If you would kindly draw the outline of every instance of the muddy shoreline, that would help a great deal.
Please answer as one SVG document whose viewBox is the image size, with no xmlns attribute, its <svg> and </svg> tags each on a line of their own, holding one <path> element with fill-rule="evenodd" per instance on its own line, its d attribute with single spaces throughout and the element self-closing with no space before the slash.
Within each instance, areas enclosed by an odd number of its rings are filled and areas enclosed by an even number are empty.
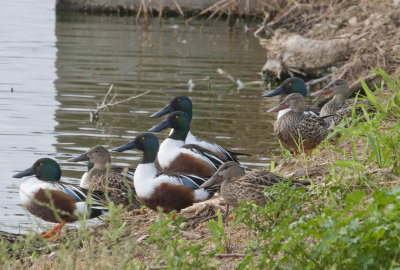
<svg viewBox="0 0 400 270">
<path fill-rule="evenodd" d="M 220 10 L 222 12 L 246 15 L 262 14 L 262 3 L 258 1 L 239 0 L 235 1 L 225 0 L 220 1 L 210 0 L 159 0 L 153 1 L 131 0 L 117 0 L 113 1 L 107 0 L 56 0 L 56 12 L 68 12 L 72 11 L 77 12 L 82 12 L 98 14 L 121 14 L 132 15 L 140 13 L 148 13 L 152 16 L 159 16 L 161 11 L 162 16 L 179 16 L 188 17 L 195 16 L 203 11 L 207 11 L 202 15 L 208 15 L 216 10 Z"/>
</svg>

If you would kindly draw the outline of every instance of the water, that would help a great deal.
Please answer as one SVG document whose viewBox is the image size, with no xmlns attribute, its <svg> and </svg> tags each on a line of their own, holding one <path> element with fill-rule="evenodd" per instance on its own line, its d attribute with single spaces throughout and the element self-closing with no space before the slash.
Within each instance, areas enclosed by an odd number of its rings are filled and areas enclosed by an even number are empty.
<svg viewBox="0 0 400 270">
<path fill-rule="evenodd" d="M 245 33 L 243 22 L 230 31 L 224 21 L 202 27 L 202 21 L 195 21 L 186 27 L 180 18 L 163 19 L 161 26 L 155 18 L 146 29 L 132 17 L 72 15 L 55 16 L 54 1 L 46 0 L 35 2 L 24 0 L 13 1 L 7 0 L 0 11 L 0 119 L 0 192 L 2 199 L 0 206 L 0 230 L 17 232 L 29 228 L 36 229 L 41 223 L 20 206 L 18 187 L 21 181 L 10 177 L 15 173 L 32 165 L 40 157 L 51 157 L 56 159 L 62 167 L 64 181 L 77 184 L 85 168 L 85 164 L 73 164 L 65 161 L 69 158 L 75 156 L 98 144 L 110 147 L 120 146 L 130 140 L 137 134 L 146 131 L 163 119 L 149 119 L 150 115 L 164 106 L 175 96 L 184 94 L 191 97 L 194 105 L 194 118 L 192 122 L 192 132 L 196 135 L 215 141 L 229 149 L 253 154 L 241 160 L 250 167 L 268 166 L 271 150 L 280 147 L 271 132 L 276 115 L 266 113 L 267 109 L 276 105 L 278 99 L 261 99 L 262 89 L 244 89 L 239 92 L 232 88 L 226 79 L 216 73 L 217 68 L 221 68 L 243 81 L 259 80 L 259 72 L 265 60 L 265 53 L 251 33 Z M 119 100 L 151 90 L 149 94 L 101 113 L 99 123 L 89 122 L 89 109 L 101 101 L 112 82 Z M 140 152 L 125 153 L 113 153 L 113 163 L 135 167 L 140 159 Z M 192 93 L 188 89 L 187 81 L 201 79 L 210 77 L 210 90 L 206 81 L 196 81 Z M 158 134 L 161 140 L 167 136 L 168 131 Z M 246 25 L 254 26 L 254 22 Z"/>
</svg>

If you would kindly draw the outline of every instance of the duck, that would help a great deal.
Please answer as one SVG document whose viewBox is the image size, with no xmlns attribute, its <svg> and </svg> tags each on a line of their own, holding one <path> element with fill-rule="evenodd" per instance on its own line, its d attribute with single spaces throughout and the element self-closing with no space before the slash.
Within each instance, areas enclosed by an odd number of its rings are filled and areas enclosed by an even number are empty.
<svg viewBox="0 0 400 270">
<path fill-rule="evenodd" d="M 299 152 L 299 148 L 303 150 L 307 156 L 311 154 L 312 150 L 322 142 L 328 134 L 329 125 L 323 118 L 309 114 L 303 114 L 306 106 L 304 98 L 301 94 L 295 93 L 289 95 L 278 105 L 267 111 L 270 112 L 275 112 L 288 107 L 292 109 L 276 121 L 274 125 L 274 132 L 284 147 L 293 150 L 295 157 Z"/>
<path fill-rule="evenodd" d="M 249 156 L 249 154 L 243 153 L 233 152 L 224 148 L 216 143 L 206 139 L 200 138 L 192 134 L 190 129 L 185 139 L 185 144 L 190 144 L 197 145 L 213 153 L 218 156 L 222 159 L 238 162 L 238 156 Z M 184 95 L 180 95 L 175 97 L 163 108 L 149 117 L 153 118 L 160 117 L 173 112 L 177 111 L 181 111 L 186 113 L 189 117 L 190 123 L 192 119 L 192 102 L 190 98 Z M 172 134 L 173 130 L 169 133 Z"/>
<path fill-rule="evenodd" d="M 140 201 L 146 206 L 154 211 L 158 211 L 158 208 L 162 208 L 164 213 L 168 213 L 174 210 L 178 211 L 190 206 L 196 202 L 204 201 L 212 197 L 215 191 L 214 189 L 210 189 L 200 188 L 200 185 L 204 183 L 207 179 L 194 175 L 180 173 L 162 172 L 158 172 L 156 167 L 155 162 L 159 148 L 159 142 L 157 137 L 151 133 L 142 133 L 126 144 L 111 150 L 117 152 L 122 152 L 133 149 L 137 149 L 143 151 L 143 157 L 135 172 L 134 179 L 134 184 L 137 195 Z"/>
<path fill-rule="evenodd" d="M 268 200 L 273 200 L 273 198 L 267 198 L 264 194 L 265 189 L 284 181 L 289 181 L 281 176 L 267 171 L 258 169 L 246 172 L 245 168 L 234 162 L 228 161 L 219 167 L 215 174 L 199 187 L 204 188 L 220 188 L 221 194 L 228 206 L 239 207 L 245 200 L 250 201 L 258 205 L 265 205 Z M 304 187 L 311 184 L 307 181 L 292 180 L 291 184 L 297 187 Z M 229 211 L 229 207 L 228 207 L 227 211 Z"/>
<path fill-rule="evenodd" d="M 77 157 L 66 160 L 70 162 L 88 161 L 88 171 L 82 177 L 80 183 L 80 187 L 95 191 L 99 191 L 105 194 L 107 190 L 110 200 L 112 201 L 117 205 L 121 204 L 125 206 L 130 206 L 131 209 L 136 209 L 141 207 L 140 202 L 134 197 L 136 196 L 135 189 L 133 185 L 133 181 L 134 169 L 126 169 L 119 167 L 111 167 L 111 156 L 109 151 L 104 147 L 99 145 L 90 149 L 86 152 Z"/>
<path fill-rule="evenodd" d="M 187 113 L 180 111 L 175 111 L 168 116 L 165 120 L 148 130 L 152 132 L 159 132 L 167 128 L 172 128 L 173 130 L 171 134 L 163 141 L 158 152 L 158 161 L 161 168 L 165 171 L 179 172 L 198 175 L 204 177 L 208 177 L 214 174 L 218 167 L 228 160 L 227 159 L 223 159 L 206 149 L 193 144 L 185 144 L 185 139 L 190 129 L 190 117 Z"/>
<path fill-rule="evenodd" d="M 332 126 L 338 125 L 344 117 L 352 118 L 352 109 L 355 101 L 349 98 L 352 92 L 346 79 L 337 79 L 330 82 L 327 86 L 320 90 L 311 94 L 310 96 L 317 97 L 333 93 L 333 98 L 322 107 L 320 112 L 320 116 L 325 118 L 331 127 Z M 362 105 L 371 106 L 372 104 L 366 101 L 357 100 L 356 105 Z M 359 116 L 363 115 L 362 109 L 358 106 L 356 109 L 356 114 Z"/>
<path fill-rule="evenodd" d="M 75 185 L 65 183 L 61 181 L 61 169 L 58 163 L 54 159 L 48 158 L 40 158 L 32 166 L 12 176 L 14 178 L 22 178 L 28 176 L 34 176 L 27 179 L 20 185 L 19 193 L 23 206 L 33 215 L 45 221 L 58 224 L 48 232 L 42 235 L 43 237 L 50 238 L 56 234 L 56 238 L 60 236 L 63 226 L 67 223 L 73 222 L 78 220 L 85 216 L 91 219 L 99 216 L 108 211 L 100 195 L 91 192 L 89 199 L 87 190 Z"/>
<path fill-rule="evenodd" d="M 262 96 L 265 97 L 271 97 L 279 95 L 286 95 L 294 93 L 298 93 L 302 95 L 303 97 L 307 97 L 307 88 L 305 84 L 304 80 L 298 77 L 293 77 L 286 79 L 281 85 L 267 93 Z M 319 115 L 319 111 L 315 108 L 310 106 L 306 106 L 304 113 L 309 114 L 311 114 L 317 116 Z M 280 110 L 278 114 L 277 119 L 278 119 L 291 110 L 290 108 L 285 108 L 287 109 Z"/>
</svg>

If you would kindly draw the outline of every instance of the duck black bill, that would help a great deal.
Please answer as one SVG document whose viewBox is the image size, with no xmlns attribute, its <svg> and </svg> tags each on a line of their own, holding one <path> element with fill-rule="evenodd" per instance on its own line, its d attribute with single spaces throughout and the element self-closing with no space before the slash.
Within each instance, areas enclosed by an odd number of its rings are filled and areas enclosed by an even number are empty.
<svg viewBox="0 0 400 270">
<path fill-rule="evenodd" d="M 172 104 L 169 104 L 167 105 L 159 111 L 151 115 L 150 118 L 153 118 L 160 117 L 169 113 L 173 112 L 174 110 L 172 106 L 170 105 Z"/>
<path fill-rule="evenodd" d="M 159 132 L 165 129 L 170 127 L 170 121 L 167 119 L 165 119 L 165 120 L 158 124 L 159 125 L 154 126 L 147 131 L 155 132 Z"/>
<path fill-rule="evenodd" d="M 69 162 L 74 162 L 85 161 L 89 161 L 90 159 L 90 158 L 87 153 L 85 153 L 77 157 L 66 160 Z"/>
<path fill-rule="evenodd" d="M 127 150 L 136 149 L 137 147 L 137 143 L 136 145 L 135 141 L 130 141 L 132 142 L 128 142 L 128 143 L 121 146 L 115 148 L 110 151 L 117 152 L 123 152 Z"/>
<path fill-rule="evenodd" d="M 280 86 L 275 89 L 266 94 L 263 95 L 263 97 L 271 97 L 283 94 L 283 90 L 282 86 Z"/>
<path fill-rule="evenodd" d="M 31 167 L 23 171 L 12 176 L 14 178 L 21 178 L 27 176 L 35 175 L 35 173 L 33 167 Z"/>
</svg>

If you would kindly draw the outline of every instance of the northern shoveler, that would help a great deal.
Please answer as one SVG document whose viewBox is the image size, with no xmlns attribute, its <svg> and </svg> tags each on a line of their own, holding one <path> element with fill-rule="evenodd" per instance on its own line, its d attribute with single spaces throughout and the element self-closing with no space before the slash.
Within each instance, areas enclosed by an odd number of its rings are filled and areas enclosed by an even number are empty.
<svg viewBox="0 0 400 270">
<path fill-rule="evenodd" d="M 281 85 L 268 93 L 263 95 L 263 97 L 271 97 L 279 95 L 286 95 L 294 93 L 296 93 L 300 94 L 304 97 L 308 96 L 307 95 L 307 89 L 304 80 L 298 77 L 293 77 L 286 79 Z M 314 108 L 315 107 L 306 106 L 305 111 L 306 114 L 312 114 L 316 116 L 320 115 L 319 114 L 318 109 Z M 279 111 L 277 118 L 278 119 L 281 117 L 291 109 L 289 108 Z"/>
<path fill-rule="evenodd" d="M 47 233 L 42 235 L 44 237 L 51 237 L 56 233 L 57 238 L 61 233 L 62 228 L 66 222 L 74 222 L 84 216 L 91 218 L 97 217 L 107 210 L 102 202 L 101 197 L 94 193 L 91 194 L 91 198 L 87 201 L 88 191 L 77 186 L 61 182 L 61 170 L 59 165 L 55 160 L 48 158 L 41 158 L 34 163 L 33 166 L 13 176 L 13 178 L 21 178 L 27 176 L 35 175 L 37 177 L 29 178 L 20 185 L 19 193 L 24 207 L 32 214 L 48 222 L 59 223 Z"/>
<path fill-rule="evenodd" d="M 267 111 L 270 112 L 275 112 L 289 107 L 291 110 L 276 121 L 274 127 L 274 132 L 282 143 L 285 148 L 293 149 L 295 155 L 298 154 L 299 146 L 307 155 L 311 154 L 313 148 L 315 148 L 328 134 L 328 130 L 329 126 L 323 118 L 309 114 L 304 114 L 305 106 L 305 101 L 303 96 L 297 93 L 288 95 L 279 105 Z"/>
<path fill-rule="evenodd" d="M 267 202 L 268 198 L 265 197 L 264 192 L 265 189 L 283 181 L 286 181 L 286 179 L 276 174 L 262 170 L 254 170 L 246 173 L 244 168 L 238 164 L 233 162 L 227 162 L 220 166 L 216 173 L 206 182 L 199 187 L 208 188 L 212 187 L 216 188 L 220 187 L 221 194 L 228 205 L 235 207 L 240 206 L 244 200 L 251 201 L 258 205 L 263 205 Z M 311 184 L 307 181 L 302 181 L 294 180 L 290 183 L 297 186 L 305 186 Z"/>
<path fill-rule="evenodd" d="M 158 173 L 156 168 L 155 161 L 159 147 L 159 143 L 157 138 L 154 134 L 148 133 L 144 133 L 139 135 L 132 141 L 122 146 L 116 148 L 111 151 L 121 152 L 132 149 L 138 149 L 143 151 L 143 159 L 136 169 L 134 177 L 134 184 L 139 200 L 150 209 L 157 211 L 158 206 L 162 208 L 164 212 L 168 213 L 173 210 L 179 211 L 184 208 L 190 206 L 195 202 L 203 201 L 209 199 L 213 194 L 214 191 L 198 187 L 207 180 L 206 179 L 192 175 L 163 172 Z"/>
<path fill-rule="evenodd" d="M 68 160 L 69 162 L 88 161 L 93 164 L 93 167 L 86 173 L 82 177 L 80 185 L 83 188 L 95 191 L 100 191 L 104 193 L 108 192 L 109 198 L 116 204 L 130 205 L 132 209 L 142 207 L 135 197 L 136 193 L 132 182 L 133 180 L 134 170 L 130 169 L 124 170 L 124 168 L 118 167 L 111 167 L 111 156 L 108 150 L 102 146 L 95 146 L 80 156 Z M 130 201 L 129 198 L 133 198 Z"/>
<path fill-rule="evenodd" d="M 212 152 L 221 158 L 226 160 L 230 160 L 238 162 L 237 156 L 248 156 L 248 154 L 240 153 L 233 152 L 225 149 L 219 145 L 214 142 L 195 136 L 189 131 L 185 139 L 185 144 L 190 144 L 197 145 Z M 163 108 L 159 111 L 155 113 L 150 116 L 151 118 L 160 117 L 164 115 L 168 114 L 172 112 L 179 111 L 185 112 L 189 117 L 189 123 L 192 119 L 192 103 L 189 97 L 185 96 L 177 96 L 171 100 L 169 104 L 168 104 Z M 174 133 L 172 129 L 170 134 Z"/>
<path fill-rule="evenodd" d="M 354 105 L 362 105 L 371 106 L 372 104 L 368 102 L 358 100 L 356 104 L 354 104 L 354 100 L 348 99 L 352 93 L 349 86 L 347 81 L 344 79 L 336 79 L 330 83 L 324 88 L 318 91 L 311 94 L 311 96 L 316 97 L 333 93 L 333 97 L 331 101 L 327 102 L 321 109 L 320 114 L 321 117 L 325 117 L 325 119 L 331 126 L 339 124 L 345 116 L 350 117 L 352 116 L 352 109 Z M 360 107 L 356 107 L 356 115 L 363 115 L 363 111 Z"/>
<path fill-rule="evenodd" d="M 162 143 L 158 155 L 158 161 L 162 169 L 165 171 L 179 172 L 193 174 L 205 177 L 213 175 L 220 165 L 229 160 L 223 159 L 211 152 L 199 146 L 191 144 L 185 144 L 185 139 L 190 129 L 190 116 L 183 112 L 177 111 L 172 113 L 161 123 L 149 129 L 149 131 L 158 132 L 167 128 L 173 128 L 173 132 Z"/>
</svg>

